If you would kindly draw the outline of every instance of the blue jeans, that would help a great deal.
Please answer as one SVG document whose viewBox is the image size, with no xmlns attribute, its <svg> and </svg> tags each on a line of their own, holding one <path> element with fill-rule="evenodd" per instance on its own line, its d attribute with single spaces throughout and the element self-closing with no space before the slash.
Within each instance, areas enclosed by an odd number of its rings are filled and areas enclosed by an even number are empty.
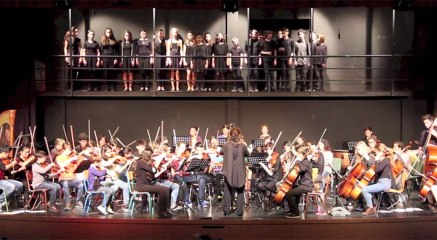
<svg viewBox="0 0 437 240">
<path fill-rule="evenodd" d="M 391 179 L 387 178 L 382 178 L 378 179 L 377 183 L 371 185 L 365 186 L 362 189 L 362 194 L 366 202 L 367 207 L 373 207 L 372 196 L 371 192 L 372 193 L 378 193 L 387 190 L 391 188 Z"/>
<path fill-rule="evenodd" d="M 11 183 L 6 180 L 0 180 L 0 188 L 4 189 L 3 190 L 2 194 L 0 196 L 0 203 L 3 203 L 7 197 L 11 195 L 14 191 L 15 187 L 15 185 Z"/>
<path fill-rule="evenodd" d="M 64 196 L 65 204 L 69 204 L 71 196 L 70 195 L 69 187 L 73 187 L 77 188 L 77 196 L 76 201 L 79 201 L 81 198 L 83 194 L 84 189 L 82 181 L 78 179 L 75 179 L 71 180 L 63 180 L 61 183 L 63 191 Z"/>
<path fill-rule="evenodd" d="M 171 191 L 171 204 L 176 204 L 179 192 L 179 188 L 180 188 L 179 184 L 169 181 L 165 180 L 164 181 L 160 181 L 155 184 L 163 186 L 168 187 L 169 187 Z"/>
<path fill-rule="evenodd" d="M 128 183 L 123 181 L 119 179 L 117 179 L 111 187 L 114 194 L 115 194 L 120 187 L 122 190 L 123 200 L 123 204 L 125 204 L 127 206 L 129 199 L 129 188 Z"/>
<path fill-rule="evenodd" d="M 210 178 L 205 174 L 199 174 L 197 175 L 187 175 L 182 177 L 183 182 L 186 183 L 198 183 L 199 190 L 198 195 L 200 203 L 202 203 L 204 200 L 205 191 L 206 187 L 206 182 L 210 182 Z M 185 187 L 184 196 L 184 200 L 185 202 L 189 201 L 189 191 L 188 187 Z"/>
<path fill-rule="evenodd" d="M 40 189 L 49 189 L 49 202 L 50 204 L 54 204 L 56 200 L 56 197 L 57 193 L 61 188 L 61 186 L 57 183 L 45 181 L 46 182 L 41 183 L 39 186 L 35 187 L 35 190 Z"/>
</svg>

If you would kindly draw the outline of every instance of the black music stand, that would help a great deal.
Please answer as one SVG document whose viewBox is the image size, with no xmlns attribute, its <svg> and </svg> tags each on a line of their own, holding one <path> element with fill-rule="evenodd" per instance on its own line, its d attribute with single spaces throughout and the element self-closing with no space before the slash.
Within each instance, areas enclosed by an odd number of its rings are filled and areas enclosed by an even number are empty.
<svg viewBox="0 0 437 240">
<path fill-rule="evenodd" d="M 86 170 L 88 170 L 90 166 L 92 163 L 92 161 L 88 160 L 83 160 L 79 165 L 74 172 L 75 173 L 81 173 Z"/>
<path fill-rule="evenodd" d="M 260 164 L 258 163 L 262 162 L 266 165 L 268 164 L 266 158 L 267 160 L 268 154 L 264 153 L 252 153 L 250 157 L 248 159 L 248 167 L 254 169 L 258 169 Z"/>
<path fill-rule="evenodd" d="M 186 170 L 187 172 L 191 172 L 196 171 L 194 172 L 204 171 L 209 164 L 210 164 L 210 160 L 208 160 L 193 158 L 191 161 L 188 165 Z"/>
<path fill-rule="evenodd" d="M 257 140 L 252 140 L 252 145 L 254 149 L 257 147 L 263 147 L 264 145 L 264 139 L 255 139 Z"/>
<path fill-rule="evenodd" d="M 188 148 L 189 145 L 190 147 L 190 136 L 178 136 L 174 137 L 174 135 L 172 139 L 172 144 L 174 147 L 177 146 L 177 143 L 182 142 L 184 142 Z"/>
<path fill-rule="evenodd" d="M 217 137 L 218 143 L 219 146 L 224 146 L 226 143 L 226 138 L 219 137 L 218 139 Z"/>
</svg>

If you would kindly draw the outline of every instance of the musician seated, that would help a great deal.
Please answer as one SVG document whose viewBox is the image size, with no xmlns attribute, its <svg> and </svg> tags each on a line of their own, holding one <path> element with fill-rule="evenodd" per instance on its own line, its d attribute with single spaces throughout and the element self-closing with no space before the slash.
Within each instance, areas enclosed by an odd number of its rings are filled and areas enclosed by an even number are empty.
<svg viewBox="0 0 437 240">
<path fill-rule="evenodd" d="M 49 195 L 49 199 L 47 208 L 52 211 L 57 211 L 55 204 L 57 193 L 61 188 L 60 184 L 51 181 L 50 175 L 47 179 L 48 173 L 55 165 L 53 162 L 46 164 L 46 153 L 42 151 L 38 151 L 35 153 L 36 161 L 32 166 L 32 186 L 34 190 L 43 189 L 48 189 Z"/>
<path fill-rule="evenodd" d="M 64 199 L 64 211 L 71 211 L 71 206 L 70 199 L 71 201 L 70 187 L 74 187 L 77 191 L 76 200 L 76 206 L 83 207 L 83 205 L 81 201 L 83 194 L 84 189 L 82 179 L 78 177 L 78 174 L 74 172 L 77 166 L 78 166 L 77 161 L 78 158 L 73 154 L 70 143 L 64 142 L 62 147 L 62 151 L 60 155 L 56 157 L 55 162 L 60 169 L 64 169 L 66 171 L 61 172 L 59 178 L 59 182 L 62 187 Z"/>
<path fill-rule="evenodd" d="M 152 155 L 153 149 L 147 148 L 143 151 L 142 151 L 140 159 L 138 161 L 136 169 L 136 190 L 140 192 L 146 192 L 158 194 L 159 215 L 165 217 L 170 217 L 171 213 L 168 212 L 169 194 L 169 189 L 170 188 L 155 184 L 156 180 L 154 176 L 157 172 L 153 165 L 152 159 Z M 142 207 L 145 207 L 147 202 L 147 198 L 143 195 L 142 198 Z"/>
<path fill-rule="evenodd" d="M 298 205 L 302 194 L 312 191 L 313 186 L 312 175 L 312 165 L 310 161 L 307 157 L 309 153 L 309 147 L 301 145 L 296 148 L 296 164 L 299 169 L 298 172 L 297 177 L 292 189 L 285 194 L 285 198 L 291 210 L 285 213 L 287 218 L 295 218 L 299 217 L 299 210 Z"/>
<path fill-rule="evenodd" d="M 223 157 L 220 146 L 218 146 L 218 142 L 213 141 L 213 139 L 211 139 L 211 143 L 209 148 L 208 151 L 208 155 L 210 156 L 211 160 L 211 165 L 209 171 L 210 174 L 212 174 L 213 183 L 214 195 L 214 202 L 220 201 L 223 198 L 222 193 L 223 188 L 222 187 L 222 181 L 224 178 L 222 171 L 223 165 Z"/>
<path fill-rule="evenodd" d="M 122 189 L 122 195 L 123 199 L 122 210 L 128 210 L 129 194 L 129 187 L 128 183 L 127 176 L 128 169 L 130 165 L 135 159 L 133 156 L 133 150 L 129 147 L 124 147 L 123 152 L 124 156 L 119 156 L 118 160 L 114 161 L 114 166 L 111 173 L 113 179 L 111 187 L 114 194 L 120 189 Z"/>
<path fill-rule="evenodd" d="M 372 215 L 376 213 L 376 210 L 373 205 L 372 197 L 372 193 L 376 193 L 381 192 L 387 190 L 391 188 L 394 181 L 391 169 L 390 162 L 389 158 L 387 157 L 389 153 L 385 145 L 381 143 L 377 143 L 374 150 L 375 152 L 375 175 L 376 183 L 365 186 L 362 189 L 362 194 L 366 202 L 367 208 L 363 215 Z"/>
<path fill-rule="evenodd" d="M 90 166 L 88 170 L 89 171 L 88 178 L 88 191 L 106 192 L 105 196 L 103 199 L 101 204 L 97 208 L 102 214 L 106 215 L 109 213 L 113 214 L 114 213 L 109 206 L 111 202 L 113 191 L 111 187 L 105 186 L 102 183 L 107 176 L 107 170 L 100 165 L 102 160 L 100 156 L 92 156 L 92 162 L 93 162 Z"/>
<path fill-rule="evenodd" d="M 156 181 L 156 185 L 167 187 L 170 189 L 170 210 L 176 210 L 180 209 L 180 206 L 177 206 L 177 202 L 180 188 L 180 185 L 175 181 L 173 179 L 169 169 L 171 169 L 173 162 L 177 160 L 171 156 L 170 150 L 170 146 L 165 143 L 160 147 L 162 152 L 158 155 L 151 157 L 154 161 L 154 166 L 157 170 L 157 173 L 155 175 Z"/>
<path fill-rule="evenodd" d="M 199 206 L 204 208 L 208 207 L 208 201 L 205 201 L 205 197 L 206 183 L 211 181 L 210 177 L 206 174 L 207 168 L 202 169 L 198 168 L 198 169 L 194 168 L 192 169 L 188 168 L 193 160 L 198 159 L 210 163 L 211 160 L 208 154 L 204 154 L 203 144 L 200 142 L 195 143 L 195 148 L 191 157 L 187 160 L 187 164 L 186 164 L 182 173 L 182 181 L 187 184 L 198 183 L 198 194 Z M 191 204 L 189 197 L 189 190 L 186 186 L 184 193 L 185 193 L 184 198 L 184 203 Z"/>
<path fill-rule="evenodd" d="M 15 159 L 11 162 L 9 163 L 8 155 L 11 150 L 10 146 L 5 145 L 0 147 L 0 161 L 0 175 L 0 188 L 4 189 L 3 193 L 0 196 L 0 210 L 6 205 L 6 201 L 5 201 L 9 196 L 15 192 L 17 193 L 21 193 L 23 188 L 23 184 L 21 182 L 14 180 L 5 178 L 6 175 L 8 170 L 10 170 L 13 166 L 17 164 L 17 162 Z M 6 160 L 6 162 L 3 161 Z"/>
<path fill-rule="evenodd" d="M 281 164 L 281 160 L 280 160 L 277 152 L 274 152 L 273 145 L 275 145 L 271 142 L 268 142 L 265 146 L 266 151 L 268 154 L 268 158 L 267 156 L 268 163 L 267 168 L 271 171 L 272 175 L 266 174 L 264 181 L 260 181 L 257 186 L 258 190 L 263 193 L 264 193 L 266 197 L 268 195 L 276 192 L 276 183 L 282 179 L 283 177 L 283 173 Z"/>
</svg>

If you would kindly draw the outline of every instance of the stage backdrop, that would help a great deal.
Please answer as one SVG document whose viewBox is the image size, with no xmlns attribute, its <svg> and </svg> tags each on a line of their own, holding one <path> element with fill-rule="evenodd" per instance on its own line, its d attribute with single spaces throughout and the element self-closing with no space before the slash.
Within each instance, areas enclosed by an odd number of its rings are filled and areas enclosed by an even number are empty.
<svg viewBox="0 0 437 240">
<path fill-rule="evenodd" d="M 88 132 L 88 121 L 90 122 L 92 139 L 94 139 L 94 129 L 99 134 L 109 135 L 108 129 L 112 132 L 119 128 L 116 135 L 125 145 L 137 139 L 142 138 L 148 140 L 147 130 L 149 130 L 152 139 L 155 139 L 158 127 L 164 122 L 164 135 L 170 139 L 175 132 L 177 136 L 188 135 L 190 126 L 198 126 L 202 137 L 208 132 L 208 136 L 217 135 L 217 131 L 226 123 L 233 123 L 241 128 L 248 142 L 257 138 L 260 134 L 261 125 L 265 124 L 269 126 L 271 134 L 275 139 L 282 130 L 281 143 L 286 140 L 292 140 L 302 130 L 304 139 L 316 142 L 326 127 L 327 131 L 324 137 L 330 141 L 333 148 L 342 148 L 345 141 L 355 141 L 363 138 L 363 129 L 368 126 L 373 127 L 375 134 L 385 143 L 391 146 L 394 140 L 401 140 L 406 142 L 418 139 L 423 126 L 420 117 L 425 113 L 425 103 L 404 99 L 295 99 L 269 99 L 265 98 L 247 99 L 151 99 L 57 99 L 45 98 L 39 104 L 39 137 L 43 134 L 50 140 L 59 137 L 65 137 L 61 126 L 65 125 L 70 140 L 70 126 L 73 127 L 76 142 L 79 132 Z"/>
</svg>

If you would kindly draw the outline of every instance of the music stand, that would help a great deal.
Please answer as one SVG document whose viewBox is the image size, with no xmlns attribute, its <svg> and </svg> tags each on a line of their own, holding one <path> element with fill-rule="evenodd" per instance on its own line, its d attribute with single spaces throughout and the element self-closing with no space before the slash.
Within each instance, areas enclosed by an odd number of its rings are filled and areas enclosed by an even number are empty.
<svg viewBox="0 0 437 240">
<path fill-rule="evenodd" d="M 248 159 L 248 167 L 251 168 L 259 168 L 259 163 L 262 162 L 267 165 L 268 164 L 266 159 L 268 155 L 269 154 L 263 153 L 252 153 L 252 154 Z"/>
<path fill-rule="evenodd" d="M 252 140 L 252 145 L 254 149 L 257 147 L 263 147 L 264 145 L 264 140 L 262 139 L 255 139 L 257 140 Z"/>
<path fill-rule="evenodd" d="M 74 173 L 81 173 L 86 170 L 88 170 L 90 166 L 92 163 L 92 161 L 88 160 L 83 160 L 83 162 L 82 160 L 76 169 L 75 169 Z"/>
<path fill-rule="evenodd" d="M 182 142 L 183 142 L 187 145 L 185 146 L 190 146 L 190 136 L 178 136 L 174 137 L 174 135 L 172 139 L 172 144 L 174 147 L 177 146 L 177 143 Z"/>
<path fill-rule="evenodd" d="M 353 141 L 348 141 L 347 143 L 348 149 L 349 151 L 353 151 L 355 148 L 357 144 L 357 142 Z"/>
<path fill-rule="evenodd" d="M 194 158 L 191 161 L 188 165 L 186 170 L 187 172 L 191 172 L 196 171 L 196 172 L 200 171 L 204 171 L 206 167 L 210 164 L 210 160 L 206 160 Z"/>
<path fill-rule="evenodd" d="M 218 143 L 219 146 L 224 146 L 226 143 L 226 138 L 219 137 L 218 139 L 217 137 Z"/>
</svg>

